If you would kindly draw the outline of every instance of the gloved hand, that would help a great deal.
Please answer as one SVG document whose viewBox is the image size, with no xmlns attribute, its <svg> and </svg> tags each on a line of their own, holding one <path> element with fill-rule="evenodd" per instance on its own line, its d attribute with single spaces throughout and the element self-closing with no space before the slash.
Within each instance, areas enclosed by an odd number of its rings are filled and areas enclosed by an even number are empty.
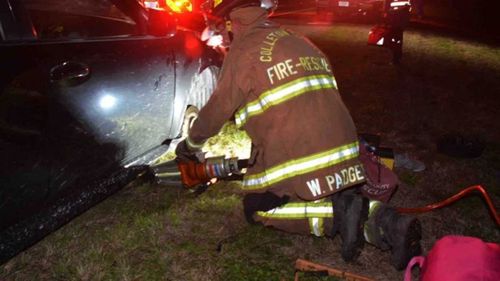
<svg viewBox="0 0 500 281">
<path fill-rule="evenodd" d="M 185 139 L 177 145 L 175 152 L 177 157 L 175 158 L 179 161 L 184 162 L 196 161 L 197 163 L 199 160 L 196 154 L 200 152 L 200 150 L 191 150 L 188 146 Z"/>
</svg>

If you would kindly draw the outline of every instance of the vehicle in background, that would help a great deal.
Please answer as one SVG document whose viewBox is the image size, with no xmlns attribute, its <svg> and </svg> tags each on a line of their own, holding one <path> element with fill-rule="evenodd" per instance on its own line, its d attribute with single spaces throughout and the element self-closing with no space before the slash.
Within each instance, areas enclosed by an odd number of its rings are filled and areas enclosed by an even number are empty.
<svg viewBox="0 0 500 281">
<path fill-rule="evenodd" d="M 316 0 L 316 9 L 318 15 L 324 15 L 328 13 L 332 13 L 334 19 L 341 18 L 358 18 L 356 19 L 365 18 L 377 18 L 382 17 L 384 0 Z"/>
<path fill-rule="evenodd" d="M 197 112 L 206 102 L 214 89 L 221 57 L 200 41 L 196 30 L 178 28 L 176 19 L 170 11 L 146 8 L 143 1 L 132 0 L 0 0 L 0 159 L 0 264 L 118 190 L 141 173 L 143 165 L 148 164 L 166 151 L 171 141 L 185 134 Z"/>
</svg>

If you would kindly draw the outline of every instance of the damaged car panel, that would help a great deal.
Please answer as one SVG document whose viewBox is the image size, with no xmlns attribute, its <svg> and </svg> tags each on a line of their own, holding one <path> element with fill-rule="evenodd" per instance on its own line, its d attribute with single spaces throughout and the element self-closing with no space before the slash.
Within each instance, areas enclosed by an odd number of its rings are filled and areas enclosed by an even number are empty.
<svg viewBox="0 0 500 281">
<path fill-rule="evenodd" d="M 167 149 L 169 141 L 180 136 L 185 110 L 191 106 L 202 108 L 214 88 L 219 57 L 204 46 L 192 31 L 178 30 L 172 17 L 165 11 L 147 10 L 136 0 L 49 0 L 0 0 L 0 155 L 2 159 L 0 174 L 0 262 L 4 261 L 111 194 L 132 179 L 141 171 L 140 166 L 148 163 Z"/>
</svg>

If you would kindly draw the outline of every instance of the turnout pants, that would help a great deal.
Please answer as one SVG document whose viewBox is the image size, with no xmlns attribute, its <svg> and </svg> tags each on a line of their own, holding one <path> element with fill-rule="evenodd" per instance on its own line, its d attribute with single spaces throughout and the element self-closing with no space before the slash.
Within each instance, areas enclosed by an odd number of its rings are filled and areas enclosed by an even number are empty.
<svg viewBox="0 0 500 281">
<path fill-rule="evenodd" d="M 251 193 L 246 195 L 243 201 L 245 215 L 248 221 L 252 223 L 257 223 L 280 230 L 287 232 L 305 235 L 310 234 L 317 236 L 331 236 L 335 217 L 332 198 L 337 194 L 315 201 L 302 201 L 299 199 L 290 200 L 287 196 L 281 197 L 269 191 L 262 193 Z M 360 146 L 360 159 L 366 171 L 368 181 L 365 185 L 350 188 L 341 192 L 353 192 L 370 199 L 369 217 L 381 206 L 390 199 L 396 188 L 398 181 L 397 176 L 388 168 L 381 163 L 379 157 L 372 153 L 368 152 L 364 146 Z M 370 240 L 365 234 L 366 241 Z"/>
<path fill-rule="evenodd" d="M 332 202 L 329 197 L 324 199 L 315 201 L 304 201 L 290 202 L 267 211 L 258 211 L 254 213 L 254 220 L 266 226 L 275 228 L 286 232 L 306 235 L 311 234 L 318 236 L 330 235 L 333 224 L 333 211 Z"/>
<path fill-rule="evenodd" d="M 247 196 L 244 200 L 244 207 L 247 218 L 250 222 L 259 224 L 289 233 L 305 235 L 311 234 L 318 237 L 326 236 L 331 238 L 335 214 L 333 210 L 333 203 L 330 196 L 316 201 L 299 201 L 301 200 L 288 201 L 288 198 L 280 198 L 273 194 L 269 193 L 262 194 L 254 194 Z M 384 204 L 380 201 L 370 200 L 369 217 L 378 208 Z M 367 241 L 370 240 L 365 231 L 365 237 Z"/>
</svg>

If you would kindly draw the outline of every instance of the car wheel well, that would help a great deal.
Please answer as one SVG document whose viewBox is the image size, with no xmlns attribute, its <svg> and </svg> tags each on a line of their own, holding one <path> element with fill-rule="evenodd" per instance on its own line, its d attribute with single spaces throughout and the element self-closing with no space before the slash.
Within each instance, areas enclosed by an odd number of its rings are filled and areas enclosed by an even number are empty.
<svg viewBox="0 0 500 281">
<path fill-rule="evenodd" d="M 181 138 L 183 139 L 187 137 L 190 129 L 194 123 L 194 122 L 198 117 L 199 110 L 196 106 L 190 105 L 188 105 L 185 110 L 184 115 L 183 122 L 181 128 Z"/>
</svg>

